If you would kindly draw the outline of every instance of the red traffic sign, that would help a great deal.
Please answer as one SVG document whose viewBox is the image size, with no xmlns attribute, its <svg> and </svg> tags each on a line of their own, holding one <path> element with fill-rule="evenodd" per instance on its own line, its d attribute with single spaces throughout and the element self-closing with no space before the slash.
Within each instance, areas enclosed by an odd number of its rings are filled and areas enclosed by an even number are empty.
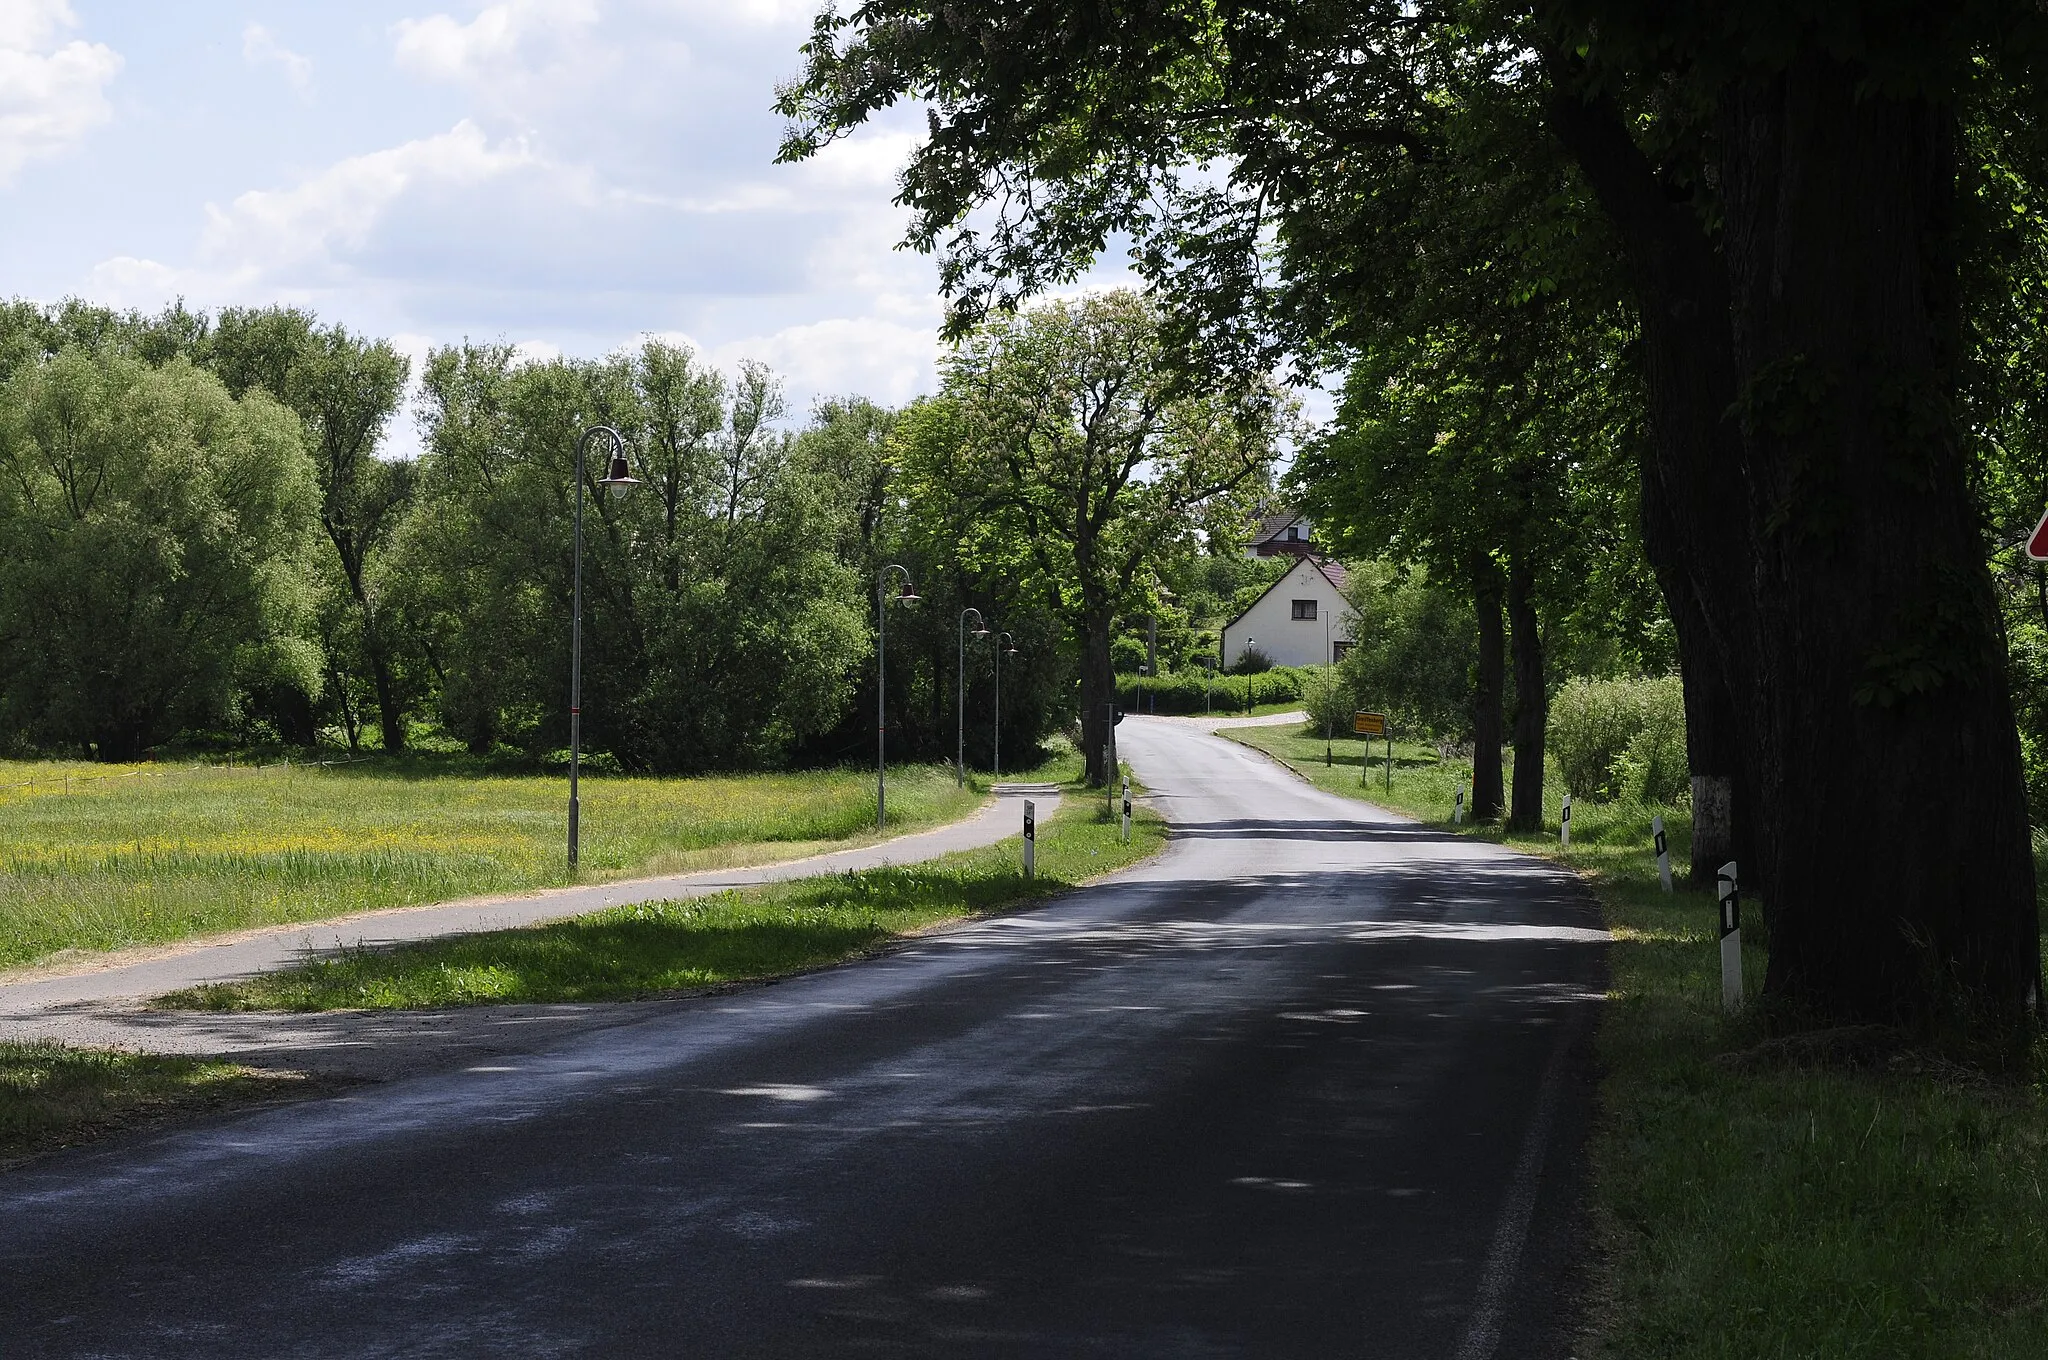
<svg viewBox="0 0 2048 1360">
<path fill-rule="evenodd" d="M 2039 561 L 2048 561 L 2048 512 L 2044 512 L 2042 519 L 2035 528 L 2026 545 L 2026 554 L 2031 559 Z"/>
</svg>

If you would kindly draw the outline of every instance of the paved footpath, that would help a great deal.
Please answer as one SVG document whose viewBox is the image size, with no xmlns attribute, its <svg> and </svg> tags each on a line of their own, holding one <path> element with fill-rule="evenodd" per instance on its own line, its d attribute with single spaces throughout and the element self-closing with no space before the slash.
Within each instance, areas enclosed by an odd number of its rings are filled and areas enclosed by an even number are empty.
<svg viewBox="0 0 2048 1360">
<path fill-rule="evenodd" d="M 1187 726 L 1132 717 L 1120 742 L 1174 831 L 1164 855 L 1029 910 L 933 933 L 883 956 L 753 989 L 616 1012 L 638 1017 L 473 1064 L 48 1157 L 0 1180 L 0 1350 L 16 1357 L 846 1357 L 1561 1360 L 1572 1343 L 1571 1264 L 1582 1248 L 1580 1153 L 1594 1086 L 1590 1031 L 1604 994 L 1605 933 L 1585 886 L 1553 865 L 1319 791 L 1256 753 Z"/>
<path fill-rule="evenodd" d="M 78 971 L 0 976 L 0 1040 L 40 1039 L 166 1052 L 237 1054 L 277 1064 L 380 1077 L 442 1062 L 451 1048 L 465 1056 L 533 1042 L 537 1034 L 578 1030 L 609 1022 L 616 1007 L 592 1005 L 489 1007 L 455 1012 L 349 1013 L 316 1016 L 198 1015 L 150 1011 L 138 1003 L 171 991 L 209 983 L 233 981 L 340 950 L 539 924 L 618 905 L 708 895 L 738 887 L 924 861 L 952 852 L 990 845 L 1021 831 L 1022 803 L 1028 796 L 1042 819 L 1059 806 L 1060 794 L 1050 786 L 1007 786 L 977 815 L 935 829 L 860 847 L 752 868 L 722 869 L 384 910 L 197 941 Z"/>
</svg>

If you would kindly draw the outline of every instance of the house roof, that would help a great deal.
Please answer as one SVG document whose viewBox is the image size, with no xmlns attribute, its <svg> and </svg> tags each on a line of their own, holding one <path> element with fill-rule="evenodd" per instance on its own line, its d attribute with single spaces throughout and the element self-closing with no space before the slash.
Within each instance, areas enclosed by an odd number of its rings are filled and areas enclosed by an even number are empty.
<svg viewBox="0 0 2048 1360">
<path fill-rule="evenodd" d="M 1315 569 L 1328 582 L 1341 593 L 1348 578 L 1348 571 L 1341 563 L 1303 555 L 1291 567 L 1273 582 L 1242 610 L 1222 625 L 1219 636 L 1241 620 L 1265 598 L 1306 566 Z"/>
<path fill-rule="evenodd" d="M 1261 518 L 1252 536 L 1254 546 L 1274 540 L 1290 526 L 1299 522 L 1303 517 L 1300 512 L 1292 510 L 1284 510 L 1278 513 Z"/>
</svg>

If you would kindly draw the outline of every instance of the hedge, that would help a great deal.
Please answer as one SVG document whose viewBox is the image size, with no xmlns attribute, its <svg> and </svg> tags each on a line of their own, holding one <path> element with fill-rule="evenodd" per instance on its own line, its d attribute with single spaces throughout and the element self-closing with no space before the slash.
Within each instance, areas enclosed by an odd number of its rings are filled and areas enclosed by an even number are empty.
<svg viewBox="0 0 2048 1360">
<path fill-rule="evenodd" d="M 1129 711 L 1179 715 L 1239 711 L 1264 704 L 1300 702 L 1317 667 L 1278 667 L 1252 675 L 1208 675 L 1202 672 L 1171 674 L 1157 677 L 1118 675 L 1119 702 Z"/>
</svg>

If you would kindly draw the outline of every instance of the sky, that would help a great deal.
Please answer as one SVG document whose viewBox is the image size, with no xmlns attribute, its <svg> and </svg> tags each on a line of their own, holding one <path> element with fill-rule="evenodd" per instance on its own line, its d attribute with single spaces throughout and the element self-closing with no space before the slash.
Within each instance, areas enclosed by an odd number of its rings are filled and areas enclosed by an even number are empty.
<svg viewBox="0 0 2048 1360">
<path fill-rule="evenodd" d="M 895 249 L 908 219 L 891 201 L 922 116 L 900 109 L 804 166 L 775 166 L 774 85 L 794 73 L 816 0 L 440 0 L 0 0 L 0 295 L 51 301 L 67 296 L 152 310 L 179 296 L 195 307 L 283 302 L 301 305 L 415 355 L 465 339 L 510 341 L 534 357 L 604 355 L 649 333 L 688 343 L 722 367 L 757 358 L 784 375 L 795 411 L 821 396 L 857 393 L 894 405 L 932 388 L 941 306 L 931 259 Z M 391 430 L 394 453 L 418 438 L 404 420 Z"/>
</svg>

